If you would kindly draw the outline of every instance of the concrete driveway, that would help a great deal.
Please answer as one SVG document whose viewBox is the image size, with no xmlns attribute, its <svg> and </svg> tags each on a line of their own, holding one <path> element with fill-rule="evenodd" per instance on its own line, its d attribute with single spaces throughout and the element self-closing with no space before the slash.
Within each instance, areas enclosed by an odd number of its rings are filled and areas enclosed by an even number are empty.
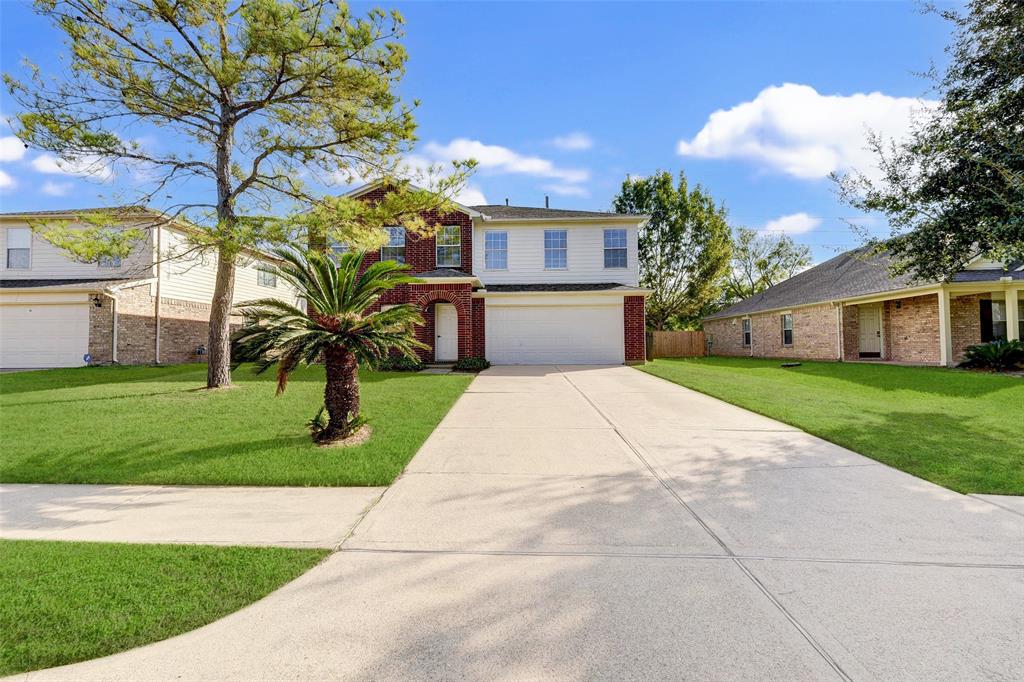
<svg viewBox="0 0 1024 682">
<path fill-rule="evenodd" d="M 952 493 L 780 424 L 625 367 L 522 367 L 490 369 L 475 380 L 399 479 L 357 526 L 340 553 L 269 597 L 201 630 L 109 658 L 35 674 L 31 679 L 783 679 L 1024 679 L 1024 516 L 1005 505 Z"/>
</svg>

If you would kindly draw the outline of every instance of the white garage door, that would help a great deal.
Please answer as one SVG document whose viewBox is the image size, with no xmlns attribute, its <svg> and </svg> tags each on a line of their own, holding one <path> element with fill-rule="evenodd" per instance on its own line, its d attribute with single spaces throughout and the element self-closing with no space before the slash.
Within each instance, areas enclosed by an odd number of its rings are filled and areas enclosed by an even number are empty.
<svg viewBox="0 0 1024 682">
<path fill-rule="evenodd" d="M 485 332 L 487 359 L 494 364 L 620 364 L 624 362 L 623 330 L 623 309 L 621 300 L 613 305 L 569 306 L 487 306 Z"/>
<path fill-rule="evenodd" d="M 89 317 L 89 304 L 25 305 L 0 305 L 0 368 L 72 367 L 84 365 L 83 356 L 88 351 Z"/>
</svg>

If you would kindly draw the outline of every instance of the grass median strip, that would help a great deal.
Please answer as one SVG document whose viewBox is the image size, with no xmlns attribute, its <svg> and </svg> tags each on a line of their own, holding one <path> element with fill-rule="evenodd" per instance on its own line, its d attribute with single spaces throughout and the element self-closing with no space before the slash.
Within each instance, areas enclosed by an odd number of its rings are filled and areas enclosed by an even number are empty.
<svg viewBox="0 0 1024 682">
<path fill-rule="evenodd" d="M 1024 494 L 1024 443 L 1021 427 L 1024 410 L 1024 380 L 1015 377 L 933 368 L 852 363 L 804 362 L 799 367 L 782 367 L 779 360 L 715 357 L 682 359 L 660 359 L 642 366 L 643 371 L 797 427 L 812 434 L 919 477 L 963 493 Z"/>
<path fill-rule="evenodd" d="M 112 654 L 198 628 L 252 603 L 308 570 L 326 556 L 327 550 L 185 545 L 153 545 L 4 540 L 0 542 L 0 675 L 56 666 Z"/>
</svg>

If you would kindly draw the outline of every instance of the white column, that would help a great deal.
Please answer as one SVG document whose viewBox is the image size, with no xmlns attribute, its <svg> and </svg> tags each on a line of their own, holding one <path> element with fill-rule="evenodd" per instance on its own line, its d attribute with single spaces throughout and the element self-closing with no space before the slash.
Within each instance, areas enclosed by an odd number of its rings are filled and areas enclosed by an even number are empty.
<svg viewBox="0 0 1024 682">
<path fill-rule="evenodd" d="M 950 299 L 949 291 L 943 287 L 938 294 L 939 336 L 940 365 L 945 366 L 949 366 L 952 361 L 952 343 L 951 332 Z"/>
<path fill-rule="evenodd" d="M 1021 289 L 1020 287 L 1011 287 L 1006 290 L 1006 308 L 1007 340 L 1019 340 L 1020 335 L 1019 332 L 1019 306 L 1018 299 Z"/>
</svg>

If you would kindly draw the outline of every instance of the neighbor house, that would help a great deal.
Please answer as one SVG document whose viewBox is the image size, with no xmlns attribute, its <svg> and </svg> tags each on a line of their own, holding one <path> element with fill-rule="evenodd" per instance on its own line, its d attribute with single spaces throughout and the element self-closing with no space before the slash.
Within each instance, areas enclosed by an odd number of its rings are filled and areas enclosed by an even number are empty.
<svg viewBox="0 0 1024 682">
<path fill-rule="evenodd" d="M 641 363 L 645 360 L 645 297 L 649 292 L 638 286 L 637 229 L 646 216 L 501 205 L 457 206 L 450 215 L 424 214 L 428 224 L 440 226 L 436 234 L 420 237 L 400 227 L 388 228 L 388 245 L 367 256 L 367 263 L 388 258 L 407 263 L 423 283 L 399 287 L 381 299 L 382 306 L 410 302 L 420 309 L 426 322 L 416 333 L 428 347 L 420 353 L 427 362 L 447 362 L 470 357 L 485 357 L 494 364 L 608 364 Z M 350 197 L 376 201 L 389 189 L 378 181 L 352 191 Z"/>
<path fill-rule="evenodd" d="M 211 301 L 216 277 L 216 254 L 194 250 L 188 239 L 190 225 L 144 208 L 130 207 L 114 209 L 89 209 L 0 214 L 0 368 L 65 367 L 115 362 L 125 364 L 190 362 L 205 359 Z M 58 221 L 71 227 L 80 226 L 84 216 L 101 212 L 111 214 L 119 225 L 138 227 L 146 235 L 125 258 L 103 258 L 91 263 L 77 262 L 34 232 L 30 225 Z M 234 301 L 272 297 L 296 301 L 295 292 L 273 274 L 275 259 L 253 250 L 243 253 L 236 275 Z"/>
<path fill-rule="evenodd" d="M 428 347 L 420 353 L 427 362 L 451 362 L 461 358 L 485 357 L 495 364 L 619 364 L 645 361 L 645 291 L 638 286 L 637 239 L 642 216 L 501 205 L 468 207 L 457 204 L 452 214 L 424 214 L 428 224 L 439 226 L 436 235 L 419 236 L 399 226 L 386 228 L 386 245 L 367 254 L 366 265 L 381 259 L 407 263 L 422 283 L 401 286 L 382 297 L 382 306 L 411 302 L 421 310 L 425 321 L 416 334 Z M 202 361 L 217 262 L 211 253 L 186 256 L 188 225 L 162 220 L 160 214 L 142 209 L 123 210 L 118 218 L 126 224 L 151 225 L 148 239 L 128 258 L 90 263 L 76 263 L 29 229 L 29 220 L 73 220 L 84 211 L 0 215 L 0 245 L 5 255 L 0 277 L 0 367 L 49 367 L 111 362 L 131 363 Z M 236 275 L 235 301 L 273 296 L 294 300 L 294 293 L 272 274 L 273 259 L 251 251 Z M 374 202 L 389 190 L 378 181 L 351 192 L 352 197 Z"/>
<path fill-rule="evenodd" d="M 1024 294 L 1024 263 L 1001 263 L 977 257 L 948 282 L 919 282 L 908 276 L 892 276 L 889 257 L 864 248 L 849 251 L 704 319 L 704 329 L 714 355 L 831 360 L 875 360 L 949 366 L 961 360 L 967 346 L 997 339 L 1018 339 L 1024 337 L 1024 318 L 1021 301 Z"/>
</svg>

